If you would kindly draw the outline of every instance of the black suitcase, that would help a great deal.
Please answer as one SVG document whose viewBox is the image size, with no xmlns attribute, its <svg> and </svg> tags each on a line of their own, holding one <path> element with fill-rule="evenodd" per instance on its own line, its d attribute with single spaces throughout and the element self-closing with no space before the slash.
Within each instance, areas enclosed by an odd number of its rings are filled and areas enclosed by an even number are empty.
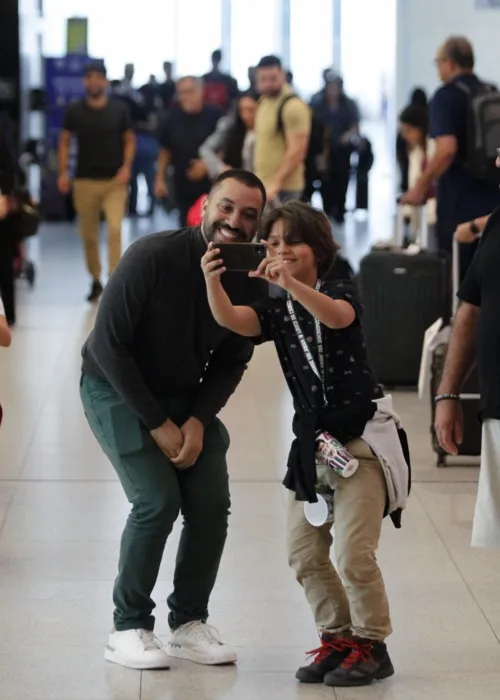
<svg viewBox="0 0 500 700">
<path fill-rule="evenodd" d="M 481 447 L 482 431 L 479 416 L 480 407 L 479 378 L 476 364 L 471 370 L 465 380 L 460 393 L 463 416 L 463 439 L 462 444 L 458 446 L 458 456 L 471 456 L 478 457 L 481 453 Z M 437 345 L 432 352 L 430 385 L 431 411 L 432 420 L 431 425 L 432 447 L 437 456 L 436 465 L 441 468 L 446 465 L 447 454 L 440 446 L 434 429 L 435 407 L 434 398 L 438 393 L 448 348 L 448 344 L 444 342 Z M 453 312 L 456 312 L 458 299 L 456 295 L 459 283 L 459 244 L 454 240 L 453 247 Z"/>
<path fill-rule="evenodd" d="M 379 382 L 389 387 L 408 387 L 418 385 L 423 343 L 425 332 L 437 319 L 445 315 L 450 303 L 450 278 L 449 261 L 446 255 L 426 250 L 427 244 L 427 222 L 422 215 L 421 250 L 415 253 L 395 247 L 383 250 L 374 249 L 360 262 L 359 289 L 364 307 L 363 324 L 369 359 Z M 397 243 L 403 238 L 403 225 L 402 212 L 398 212 Z"/>
</svg>

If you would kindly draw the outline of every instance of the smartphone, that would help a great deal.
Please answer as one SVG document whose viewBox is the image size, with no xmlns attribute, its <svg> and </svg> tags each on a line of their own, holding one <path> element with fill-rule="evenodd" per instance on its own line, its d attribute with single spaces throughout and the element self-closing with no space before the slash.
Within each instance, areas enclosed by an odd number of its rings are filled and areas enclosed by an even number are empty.
<svg viewBox="0 0 500 700">
<path fill-rule="evenodd" d="M 223 261 L 223 264 L 227 271 L 244 272 L 255 271 L 266 256 L 266 246 L 261 243 L 217 243 L 216 246 L 220 251 L 220 257 Z"/>
</svg>

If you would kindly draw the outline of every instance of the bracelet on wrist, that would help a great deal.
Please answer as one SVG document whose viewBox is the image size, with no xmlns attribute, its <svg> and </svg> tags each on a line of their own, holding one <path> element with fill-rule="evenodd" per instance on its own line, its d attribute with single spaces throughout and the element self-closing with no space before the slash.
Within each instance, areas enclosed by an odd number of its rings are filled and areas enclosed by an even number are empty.
<svg viewBox="0 0 500 700">
<path fill-rule="evenodd" d="M 476 220 L 472 220 L 469 225 L 471 233 L 476 236 L 480 235 L 481 231 L 480 228 L 477 223 Z"/>
<path fill-rule="evenodd" d="M 460 396 L 459 394 L 451 393 L 443 393 L 445 394 L 440 394 L 434 397 L 434 403 L 436 403 L 447 400 L 460 401 Z"/>
</svg>

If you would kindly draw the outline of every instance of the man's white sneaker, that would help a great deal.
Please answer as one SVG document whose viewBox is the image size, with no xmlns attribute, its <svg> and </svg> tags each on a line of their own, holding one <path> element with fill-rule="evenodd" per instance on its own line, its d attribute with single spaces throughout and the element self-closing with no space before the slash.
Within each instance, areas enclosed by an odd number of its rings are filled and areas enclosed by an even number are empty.
<svg viewBox="0 0 500 700">
<path fill-rule="evenodd" d="M 237 654 L 232 648 L 222 642 L 218 631 L 210 625 L 200 621 L 195 621 L 186 624 L 173 631 L 167 650 L 168 654 L 173 657 L 189 660 L 198 664 L 215 665 L 231 664 L 237 662 Z"/>
<path fill-rule="evenodd" d="M 139 670 L 158 669 L 169 669 L 169 657 L 161 642 L 151 631 L 142 629 L 133 629 L 125 631 L 115 631 L 111 633 L 105 651 L 105 660 L 126 667 Z"/>
</svg>

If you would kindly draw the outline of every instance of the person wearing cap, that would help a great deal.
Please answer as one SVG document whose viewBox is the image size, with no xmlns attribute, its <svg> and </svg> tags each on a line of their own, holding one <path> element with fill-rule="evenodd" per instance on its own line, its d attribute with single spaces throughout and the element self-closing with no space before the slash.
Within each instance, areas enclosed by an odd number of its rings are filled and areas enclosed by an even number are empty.
<svg viewBox="0 0 500 700">
<path fill-rule="evenodd" d="M 359 131 L 360 114 L 356 103 L 345 94 L 342 79 L 334 70 L 330 69 L 324 72 L 323 76 L 325 84 L 324 89 L 315 95 L 310 103 L 315 119 L 324 127 L 327 141 L 326 156 L 322 177 L 321 192 L 325 213 L 329 216 L 333 216 L 336 222 L 340 224 L 344 223 L 346 208 L 346 199 L 350 176 L 350 161 L 353 150 L 352 139 L 358 135 Z"/>
<path fill-rule="evenodd" d="M 75 208 L 80 220 L 80 227 L 87 267 L 92 279 L 88 301 L 97 301 L 103 291 L 99 250 L 100 214 L 104 213 L 108 229 L 108 273 L 112 274 L 121 256 L 121 226 L 126 207 L 131 170 L 135 152 L 135 140 L 129 108 L 122 101 L 109 98 L 106 69 L 102 63 L 92 62 L 87 65 L 84 77 L 85 95 L 83 99 L 70 105 L 65 113 L 59 146 L 59 171 L 58 188 L 62 194 L 67 194 L 72 186 L 68 169 L 70 145 L 73 135 L 76 139 L 78 150 L 73 192 Z"/>
</svg>

